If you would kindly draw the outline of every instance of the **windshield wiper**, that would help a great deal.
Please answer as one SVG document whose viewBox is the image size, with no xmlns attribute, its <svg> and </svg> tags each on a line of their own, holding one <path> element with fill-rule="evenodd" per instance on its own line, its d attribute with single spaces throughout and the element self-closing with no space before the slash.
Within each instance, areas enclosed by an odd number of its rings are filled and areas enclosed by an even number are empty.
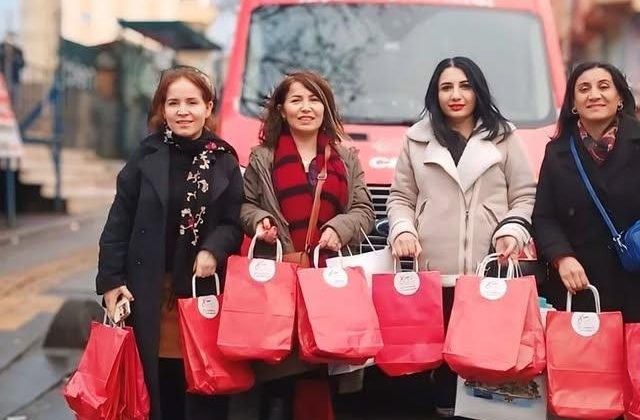
<svg viewBox="0 0 640 420">
<path fill-rule="evenodd" d="M 396 126 L 405 126 L 409 127 L 419 120 L 419 118 L 413 119 L 388 119 L 369 117 L 364 117 L 360 116 L 356 117 L 352 116 L 343 116 L 342 120 L 346 124 L 371 125 Z"/>
</svg>

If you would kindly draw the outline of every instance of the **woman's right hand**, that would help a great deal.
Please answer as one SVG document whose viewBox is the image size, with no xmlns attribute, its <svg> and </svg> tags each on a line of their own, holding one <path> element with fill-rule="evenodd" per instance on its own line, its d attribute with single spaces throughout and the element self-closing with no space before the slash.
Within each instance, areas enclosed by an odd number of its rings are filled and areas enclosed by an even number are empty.
<svg viewBox="0 0 640 420">
<path fill-rule="evenodd" d="M 116 304 L 122 296 L 130 301 L 130 302 L 134 300 L 134 297 L 125 285 L 123 285 L 110 290 L 104 293 L 104 299 L 106 306 L 108 315 L 110 319 L 114 319 Z"/>
<path fill-rule="evenodd" d="M 257 237 L 270 244 L 275 244 L 278 237 L 277 230 L 277 226 L 272 225 L 270 218 L 266 217 L 259 222 L 256 227 L 256 233 Z"/>
<path fill-rule="evenodd" d="M 394 241 L 392 245 L 392 255 L 397 259 L 404 257 L 408 257 L 417 258 L 422 251 L 422 249 L 416 236 L 409 232 L 403 232 L 398 235 Z"/>
<path fill-rule="evenodd" d="M 560 277 L 565 286 L 570 293 L 574 294 L 578 291 L 586 289 L 589 284 L 589 281 L 583 267 L 577 260 L 577 259 L 571 256 L 566 256 L 558 259 L 556 263 Z"/>
</svg>

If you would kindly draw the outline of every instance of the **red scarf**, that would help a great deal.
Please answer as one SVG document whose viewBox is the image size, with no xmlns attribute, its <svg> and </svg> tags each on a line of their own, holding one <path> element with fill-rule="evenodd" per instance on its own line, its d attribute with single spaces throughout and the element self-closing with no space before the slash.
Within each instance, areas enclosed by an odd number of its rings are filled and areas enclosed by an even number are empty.
<svg viewBox="0 0 640 420">
<path fill-rule="evenodd" d="M 600 139 L 596 140 L 591 137 L 586 130 L 579 119 L 577 124 L 579 135 L 593 160 L 598 166 L 602 165 L 615 146 L 616 136 L 618 129 L 617 118 L 605 130 Z"/>
<path fill-rule="evenodd" d="M 272 177 L 275 192 L 282 212 L 288 224 L 295 251 L 304 251 L 304 249 L 310 214 L 312 209 L 315 187 L 310 183 L 294 141 L 291 135 L 285 133 L 279 137 L 275 150 Z M 327 169 L 327 178 L 322 189 L 317 227 L 311 241 L 311 247 L 315 246 L 319 239 L 319 228 L 335 216 L 343 212 L 348 202 L 348 192 L 347 173 L 344 163 L 333 146 Z M 318 173 L 324 167 L 324 148 L 328 141 L 327 136 L 319 135 L 317 141 L 317 152 L 315 160 L 315 167 Z"/>
</svg>

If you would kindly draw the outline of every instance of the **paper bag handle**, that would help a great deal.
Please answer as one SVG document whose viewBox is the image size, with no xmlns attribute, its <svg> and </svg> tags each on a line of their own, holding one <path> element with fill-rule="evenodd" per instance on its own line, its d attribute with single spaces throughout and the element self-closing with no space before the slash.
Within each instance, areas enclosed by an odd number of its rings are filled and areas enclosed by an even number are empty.
<svg viewBox="0 0 640 420">
<path fill-rule="evenodd" d="M 283 251 L 281 242 L 277 237 L 276 240 L 276 256 L 275 261 L 278 262 L 282 262 L 283 255 Z M 258 234 L 254 235 L 251 241 L 248 252 L 248 257 L 250 260 L 254 258 L 254 249 L 258 238 Z"/>
<path fill-rule="evenodd" d="M 476 275 L 480 277 L 484 277 L 488 264 L 495 261 L 497 262 L 500 254 L 496 253 L 490 253 L 479 263 L 476 271 Z M 506 272 L 505 279 L 510 279 L 514 278 L 516 273 L 516 269 L 514 263 L 511 259 L 508 259 L 508 267 Z M 500 277 L 501 271 L 501 266 L 498 262 L 497 266 L 498 268 L 498 272 L 497 276 Z"/>
<path fill-rule="evenodd" d="M 318 266 L 319 262 L 319 258 L 320 246 L 318 245 L 314 248 L 313 253 L 313 260 L 314 266 L 315 268 L 319 268 Z M 341 250 L 337 250 L 338 257 L 340 258 L 340 266 L 344 268 L 344 266 L 342 260 L 343 255 L 342 254 Z"/>
<path fill-rule="evenodd" d="M 600 313 L 601 311 L 600 296 L 598 291 L 596 287 L 592 285 L 588 285 L 587 288 L 593 293 L 594 297 L 595 305 L 596 309 L 596 313 Z M 569 292 L 567 292 L 566 311 L 571 313 L 572 309 L 572 294 Z"/>
<path fill-rule="evenodd" d="M 219 277 L 217 273 L 214 273 L 214 278 L 216 289 L 216 296 L 221 294 L 220 293 L 220 284 Z M 196 292 L 196 278 L 195 272 L 192 277 L 192 297 L 195 298 L 197 297 Z"/>
<path fill-rule="evenodd" d="M 413 265 L 413 269 L 412 271 L 417 273 L 419 271 L 419 267 L 418 260 L 417 256 L 414 256 Z M 394 263 L 394 274 L 399 273 L 397 272 L 401 271 L 403 270 L 401 269 L 398 271 L 398 264 L 400 261 L 400 260 L 394 257 L 393 259 Z"/>
</svg>

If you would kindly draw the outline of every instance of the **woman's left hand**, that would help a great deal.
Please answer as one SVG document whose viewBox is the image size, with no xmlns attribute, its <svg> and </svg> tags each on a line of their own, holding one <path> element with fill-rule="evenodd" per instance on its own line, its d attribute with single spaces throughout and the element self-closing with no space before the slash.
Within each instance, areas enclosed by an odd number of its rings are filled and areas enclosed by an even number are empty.
<svg viewBox="0 0 640 420">
<path fill-rule="evenodd" d="M 215 272 L 217 267 L 217 263 L 216 259 L 212 253 L 206 250 L 200 250 L 197 255 L 194 264 L 194 272 L 196 276 L 201 278 L 213 276 Z"/>
<path fill-rule="evenodd" d="M 506 264 L 508 259 L 513 261 L 517 261 L 520 252 L 517 241 L 513 236 L 502 236 L 497 239 L 495 248 L 497 253 L 499 254 L 498 261 L 501 264 Z"/>
<path fill-rule="evenodd" d="M 342 248 L 340 239 L 337 233 L 332 228 L 328 227 L 328 228 L 324 229 L 321 236 L 318 244 L 321 248 L 325 248 L 337 252 Z"/>
</svg>

